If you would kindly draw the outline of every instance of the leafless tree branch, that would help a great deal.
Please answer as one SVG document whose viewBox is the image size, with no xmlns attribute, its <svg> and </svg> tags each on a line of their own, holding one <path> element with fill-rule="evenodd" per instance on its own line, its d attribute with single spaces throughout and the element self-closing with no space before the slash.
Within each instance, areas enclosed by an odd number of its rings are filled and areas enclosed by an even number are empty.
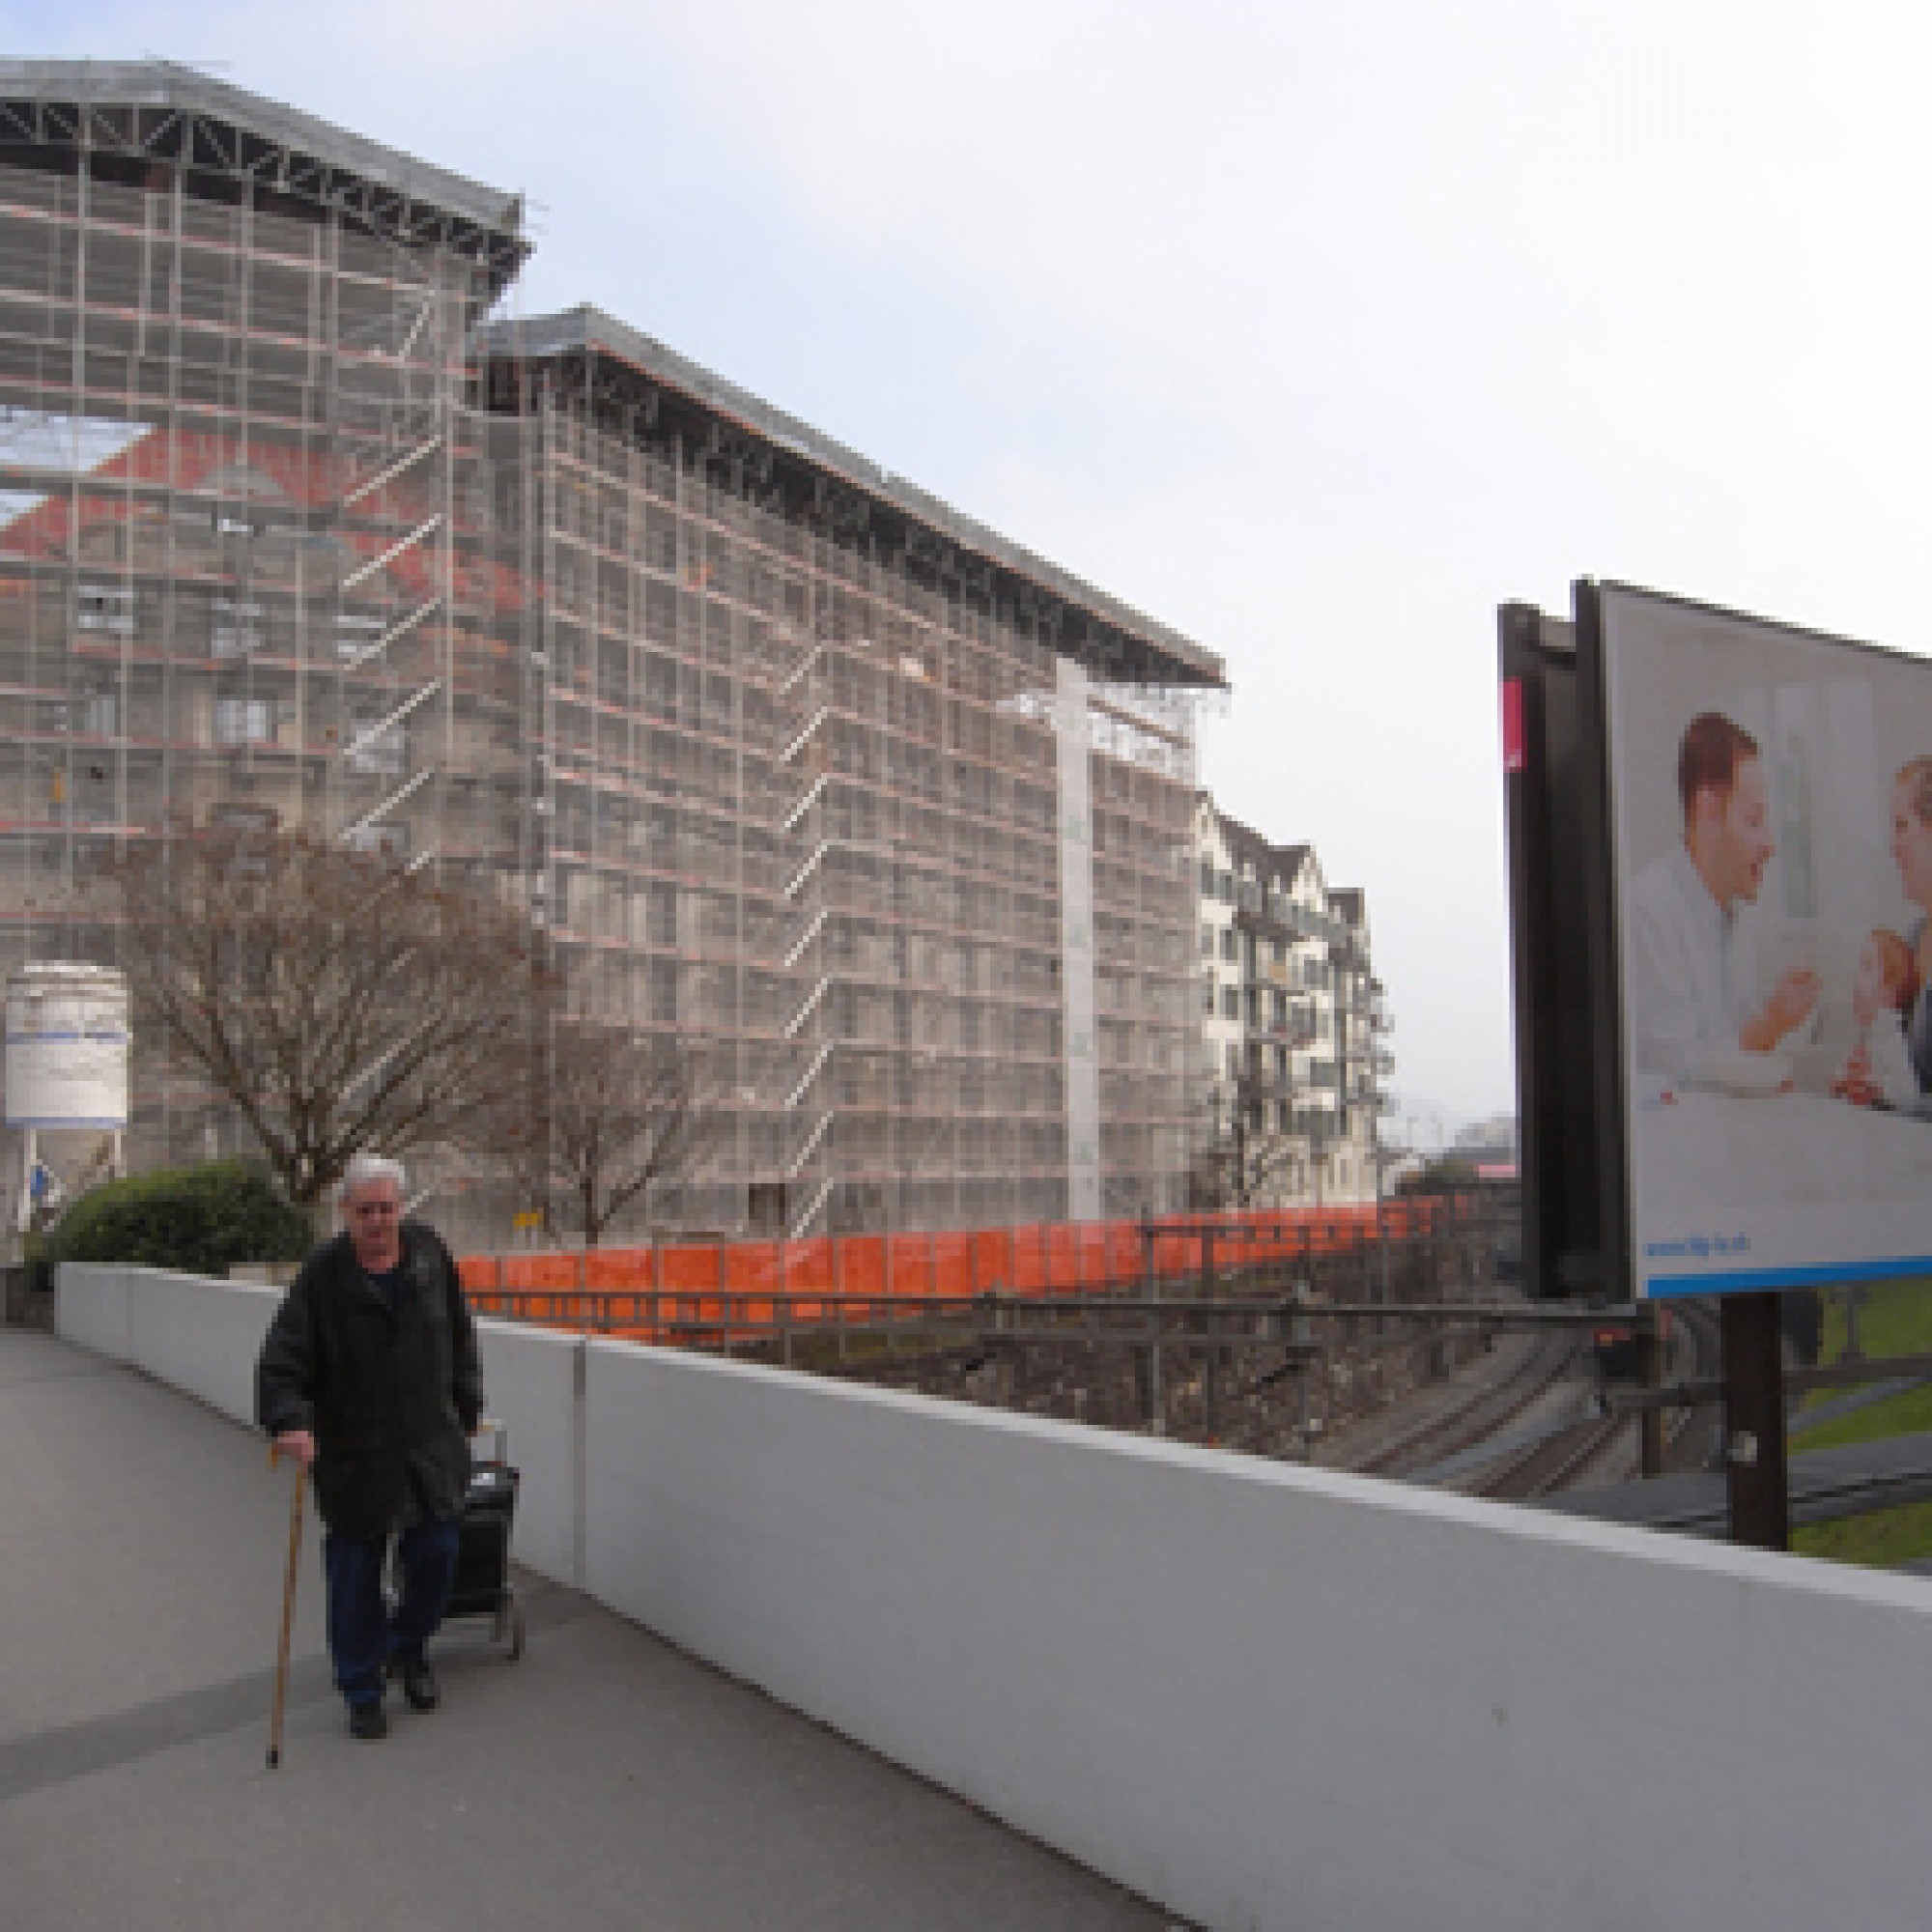
<svg viewBox="0 0 1932 1932">
<path fill-rule="evenodd" d="M 523 1192 L 553 1228 L 565 1228 L 587 1246 L 597 1244 L 616 1217 L 643 1196 L 653 1182 L 685 1178 L 700 1165 L 718 1119 L 702 1100 L 694 1055 L 670 1039 L 573 1020 L 559 1021 L 538 1053 L 528 1085 L 529 1101 L 496 1136 Z"/>
<path fill-rule="evenodd" d="M 496 1118 L 526 1076 L 527 1042 L 551 988 L 521 918 L 493 900 L 399 871 L 380 860 L 298 836 L 209 830 L 133 850 L 110 877 L 129 937 L 125 961 L 138 1008 L 243 1117 L 292 1199 L 313 1204 L 334 1183 L 355 1152 L 372 1147 L 396 1155 L 463 1139 Z"/>
</svg>

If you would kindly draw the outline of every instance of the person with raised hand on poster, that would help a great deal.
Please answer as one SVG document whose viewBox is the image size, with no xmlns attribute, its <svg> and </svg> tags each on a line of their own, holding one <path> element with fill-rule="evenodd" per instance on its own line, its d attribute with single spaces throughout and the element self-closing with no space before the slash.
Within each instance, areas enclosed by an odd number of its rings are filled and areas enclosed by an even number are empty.
<svg viewBox="0 0 1932 1932">
<path fill-rule="evenodd" d="M 1918 974 L 1912 948 L 1895 931 L 1876 927 L 1863 942 L 1858 959 L 1852 996 L 1855 1044 L 1833 1085 L 1833 1094 L 1869 1105 L 1882 1101 L 1892 1108 L 1913 1106 L 1920 1089 L 1905 1034 L 1918 991 Z"/>
<path fill-rule="evenodd" d="M 1632 981 L 1626 998 L 1637 1073 L 1660 1093 L 1669 1086 L 1695 1084 L 1708 1067 L 1741 1053 L 1769 1053 L 1810 1020 L 1822 988 L 1816 972 L 1801 965 L 1783 973 L 1767 994 L 1760 989 L 1750 913 L 1776 847 L 1762 758 L 1753 736 L 1721 712 L 1707 711 L 1690 720 L 1680 743 L 1677 777 L 1683 827 L 1682 841 L 1639 871 L 1626 899 Z"/>
<path fill-rule="evenodd" d="M 1834 1082 L 1833 1092 L 1861 1106 L 1887 1105 L 1921 1118 L 1932 1118 L 1932 756 L 1911 758 L 1894 776 L 1890 798 L 1890 849 L 1903 895 L 1920 912 L 1908 942 L 1899 942 L 1908 957 L 1895 976 L 1904 982 L 1896 999 L 1896 1024 L 1902 1030 L 1905 1065 L 1888 1069 L 1885 1058 L 1862 1034 Z"/>
</svg>

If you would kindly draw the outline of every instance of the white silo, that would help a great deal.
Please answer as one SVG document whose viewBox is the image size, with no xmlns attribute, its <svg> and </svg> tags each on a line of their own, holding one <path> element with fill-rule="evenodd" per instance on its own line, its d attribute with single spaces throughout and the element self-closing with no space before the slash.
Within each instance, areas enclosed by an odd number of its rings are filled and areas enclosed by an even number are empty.
<svg viewBox="0 0 1932 1932">
<path fill-rule="evenodd" d="M 30 962 L 10 975 L 6 985 L 5 1098 L 7 1125 L 20 1134 L 16 1227 L 30 1226 L 36 1195 L 45 1185 L 66 1186 L 120 1171 L 123 1134 L 128 1118 L 129 997 L 124 975 L 112 968 L 78 962 Z"/>
</svg>

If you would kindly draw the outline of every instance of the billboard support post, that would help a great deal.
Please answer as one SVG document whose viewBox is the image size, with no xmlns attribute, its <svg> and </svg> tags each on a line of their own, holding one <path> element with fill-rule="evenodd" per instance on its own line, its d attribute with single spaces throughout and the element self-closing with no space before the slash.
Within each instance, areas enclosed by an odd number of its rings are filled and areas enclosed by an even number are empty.
<svg viewBox="0 0 1932 1932">
<path fill-rule="evenodd" d="M 1779 1550 L 1789 1548 L 1789 1492 L 1783 1401 L 1780 1310 L 1777 1293 L 1761 1291 L 1721 1296 L 1724 1388 L 1724 1427 L 1731 1538 L 1734 1543 Z"/>
<path fill-rule="evenodd" d="M 1646 1390 L 1660 1389 L 1663 1386 L 1666 1352 L 1655 1303 L 1646 1305 L 1635 1335 L 1639 1380 Z M 1640 1419 L 1640 1474 L 1645 1481 L 1661 1477 L 1664 1472 L 1664 1446 L 1663 1416 L 1662 1408 L 1647 1408 Z"/>
</svg>

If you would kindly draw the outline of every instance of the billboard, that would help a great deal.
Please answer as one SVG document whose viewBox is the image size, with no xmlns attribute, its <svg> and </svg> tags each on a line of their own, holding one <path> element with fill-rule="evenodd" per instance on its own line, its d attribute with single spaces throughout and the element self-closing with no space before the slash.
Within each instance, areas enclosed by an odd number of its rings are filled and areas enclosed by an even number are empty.
<svg viewBox="0 0 1932 1932">
<path fill-rule="evenodd" d="M 1634 1293 L 1658 1296 L 1781 1289 L 1932 1271 L 1932 663 L 1617 585 L 1577 585 L 1575 631 L 1579 735 L 1589 748 L 1607 917 L 1597 947 L 1600 1034 L 1613 1060 L 1596 1085 L 1619 1141 L 1602 1169 L 1621 1202 L 1620 1261 Z"/>
</svg>

